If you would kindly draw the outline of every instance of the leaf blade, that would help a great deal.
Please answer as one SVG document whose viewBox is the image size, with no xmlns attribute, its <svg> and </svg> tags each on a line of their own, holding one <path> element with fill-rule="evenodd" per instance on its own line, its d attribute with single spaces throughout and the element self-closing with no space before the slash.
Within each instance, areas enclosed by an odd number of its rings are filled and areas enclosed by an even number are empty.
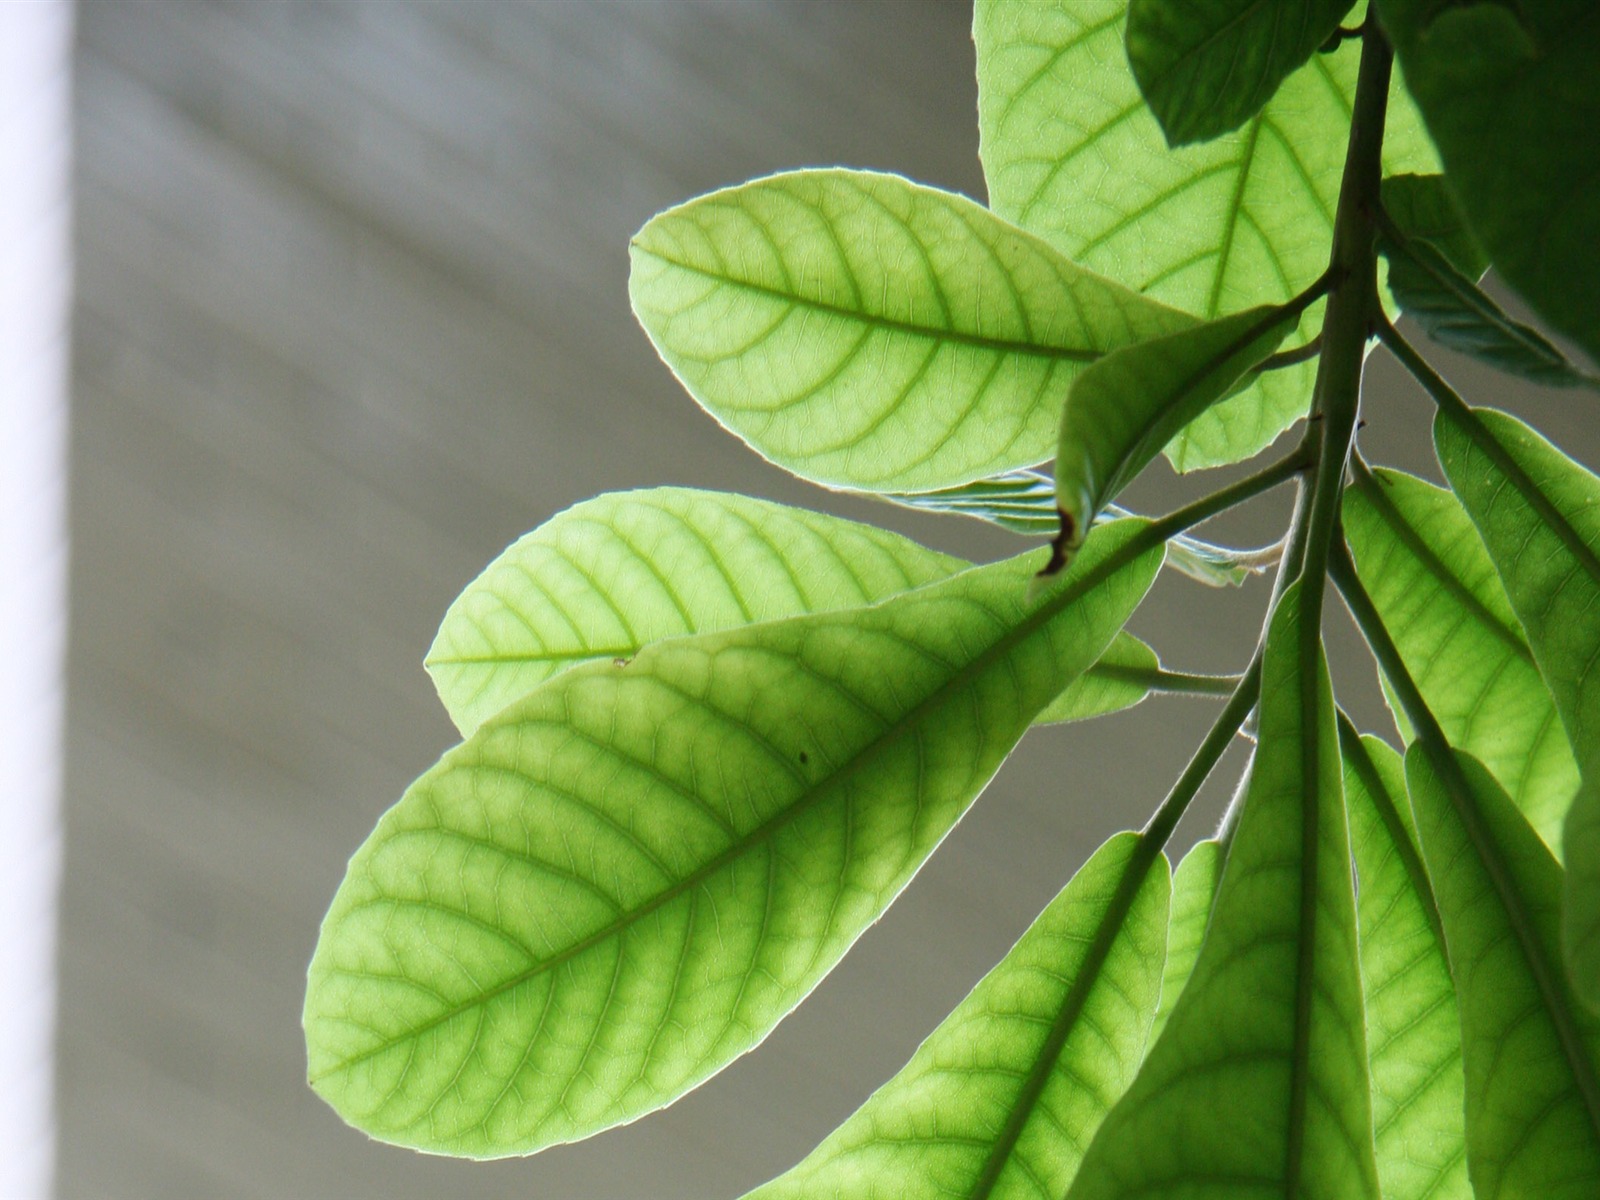
<svg viewBox="0 0 1600 1200">
<path fill-rule="evenodd" d="M 1272 618 L 1263 665 L 1260 740 L 1243 809 L 1225 861 L 1205 938 L 1192 973 L 1137 1079 L 1101 1126 L 1068 1199 L 1097 1200 L 1118 1196 L 1174 1197 L 1254 1191 L 1323 1200 L 1375 1197 L 1354 907 L 1331 693 L 1316 636 L 1302 627 L 1299 583 L 1286 589 Z"/>
<path fill-rule="evenodd" d="M 636 314 L 664 360 L 704 409 L 764 457 L 804 478 L 827 486 L 870 491 L 919 491 L 951 486 L 1042 461 L 1049 456 L 1065 383 L 1109 349 L 1191 323 L 1184 315 L 1075 265 L 1042 242 L 960 196 L 872 172 L 825 169 L 776 175 L 690 201 L 653 218 L 631 242 L 630 296 Z"/>
<path fill-rule="evenodd" d="M 1468 755 L 1446 749 L 1443 767 L 1432 756 L 1438 749 L 1417 742 L 1406 755 L 1406 775 L 1420 840 L 1438 902 L 1460 1006 L 1465 1079 L 1468 1164 L 1475 1194 L 1483 1200 L 1538 1196 L 1572 1200 L 1592 1194 L 1600 1178 L 1600 1087 L 1595 1078 L 1600 1026 L 1583 1014 L 1561 971 L 1558 921 L 1562 869 L 1488 771 Z"/>
<path fill-rule="evenodd" d="M 1520 622 L 1470 516 L 1456 495 L 1398 471 L 1358 469 L 1342 504 L 1345 532 L 1361 578 L 1432 712 L 1451 741 L 1479 758 L 1495 773 L 1549 844 L 1560 846 L 1561 826 L 1578 780 L 1578 768 Z"/>
<path fill-rule="evenodd" d="M 1181 3 L 1176 0 L 1131 0 L 1128 11 L 1126 41 L 1132 70 L 1171 147 L 1207 140 L 1232 131 L 1259 112 L 1288 75 L 1304 64 L 1334 33 L 1353 0 L 1291 0 L 1275 3 L 1258 0 L 1212 0 L 1208 3 Z"/>
<path fill-rule="evenodd" d="M 1082 575 L 1033 604 L 1023 599 L 1033 563 L 1017 559 L 966 573 L 877 605 L 658 643 L 621 669 L 600 663 L 561 673 L 491 721 L 408 790 L 355 857 L 325 922 L 308 978 L 305 1020 L 312 1085 L 349 1121 L 386 1141 L 480 1158 L 524 1152 L 586 1135 L 661 1106 L 750 1048 L 805 995 L 898 892 L 978 793 L 1036 713 L 1105 647 L 1152 580 L 1161 556 L 1131 523 L 1107 527 Z M 723 916 L 743 906 L 751 919 L 731 925 Z"/>
<path fill-rule="evenodd" d="M 980 153 L 994 211 L 1045 238 L 1074 261 L 1202 318 L 1292 299 L 1325 270 L 1356 74 L 1357 46 L 1318 56 L 1288 79 L 1263 112 L 1243 129 L 1206 144 L 1171 152 L 1124 62 L 1124 0 L 1030 3 L 1026 0 L 977 0 L 974 19 L 979 81 Z M 1181 472 L 1236 461 L 1259 452 L 1307 410 L 1315 366 L 1303 365 L 1269 373 L 1188 428 L 1165 452 Z M 1383 163 L 1388 173 L 1437 170 L 1437 160 L 1398 78 L 1391 92 Z M 1319 307 L 1290 345 L 1298 345 L 1320 327 Z"/>
<path fill-rule="evenodd" d="M 1159 992 L 1170 876 L 1158 852 L 1149 851 L 1138 834 L 1122 833 L 1103 844 L 1024 934 L 1020 941 L 919 1048 L 911 1061 L 793 1170 L 750 1193 L 746 1200 L 791 1200 L 819 1196 L 866 1200 L 886 1195 L 923 1200 L 958 1194 L 971 1200 L 1022 1193 L 1054 1198 L 1066 1189 L 1097 1121 L 1134 1076 Z"/>
<path fill-rule="evenodd" d="M 679 488 L 659 488 L 597 496 L 558 514 L 508 547 L 451 603 L 424 663 L 447 710 L 463 735 L 559 671 L 589 661 L 631 658 L 650 642 L 804 614 L 867 605 L 950 575 L 971 565 L 875 527 L 749 497 Z"/>
<path fill-rule="evenodd" d="M 1467 1169 L 1463 1113 L 1465 1098 L 1459 1018 L 1444 936 L 1415 837 L 1401 757 L 1378 738 L 1359 736 L 1341 715 L 1340 739 L 1352 845 L 1359 882 L 1356 899 L 1368 1032 L 1376 1167 L 1385 1200 L 1473 1200 Z"/>
<path fill-rule="evenodd" d="M 1541 4 L 1513 6 L 1486 2 L 1442 7 L 1427 0 L 1383 0 L 1380 9 L 1408 87 L 1427 121 L 1454 192 L 1500 274 L 1555 327 L 1573 337 L 1593 357 L 1600 356 L 1600 255 L 1592 233 L 1600 218 L 1600 149 L 1592 133 L 1600 121 L 1600 91 L 1592 87 L 1592 67 L 1600 53 L 1600 12 L 1584 0 L 1545 0 Z"/>
<path fill-rule="evenodd" d="M 1600 848 L 1588 833 L 1600 808 L 1600 673 L 1592 669 L 1600 651 L 1600 547 L 1600 480 L 1520 421 L 1497 411 L 1442 407 L 1435 421 L 1435 444 L 1447 477 L 1476 525 L 1516 611 L 1577 758 L 1582 781 L 1567 819 L 1580 857 L 1568 863 L 1564 925 L 1568 962 L 1578 991 L 1591 1006 L 1600 1006 Z"/>
<path fill-rule="evenodd" d="M 1299 322 L 1299 308 L 1262 306 L 1114 351 L 1088 368 L 1074 380 L 1063 410 L 1055 464 L 1056 502 L 1060 510 L 1064 551 L 1073 552 L 1099 513 L 1178 433 L 1228 393 L 1240 379 L 1272 353 Z"/>
</svg>

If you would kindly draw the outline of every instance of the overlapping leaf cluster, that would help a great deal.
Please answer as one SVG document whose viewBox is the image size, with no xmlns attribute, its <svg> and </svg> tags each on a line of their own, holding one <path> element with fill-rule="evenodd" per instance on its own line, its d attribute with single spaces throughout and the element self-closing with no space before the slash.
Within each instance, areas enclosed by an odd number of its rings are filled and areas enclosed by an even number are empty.
<svg viewBox="0 0 1600 1200">
<path fill-rule="evenodd" d="M 507 549 L 450 607 L 426 663 L 463 740 L 409 788 L 350 862 L 309 969 L 305 1022 L 311 1083 L 351 1124 L 399 1145 L 474 1157 L 521 1154 L 597 1132 L 666 1104 L 761 1042 L 906 886 L 1032 724 L 1092 718 L 1168 692 L 1228 697 L 1215 725 L 1146 828 L 1105 843 L 905 1067 L 803 1161 L 753 1197 L 1003 1197 L 1568 1198 L 1600 1195 L 1600 478 L 1511 416 L 1469 406 L 1390 323 L 1403 310 L 1434 340 L 1550 386 L 1591 388 L 1593 372 L 1478 288 L 1491 262 L 1543 317 L 1591 353 L 1599 346 L 1600 18 L 1587 0 L 1449 5 L 1409 0 L 979 0 L 974 22 L 988 207 L 884 173 L 836 169 L 783 173 L 688 202 L 651 220 L 633 241 L 633 308 L 664 360 L 706 412 L 773 463 L 813 482 L 1051 539 L 1052 546 L 976 567 L 881 529 L 750 498 L 674 487 L 600 496 L 558 515 Z M 1232 678 L 1175 671 L 1123 627 L 1164 563 L 1215 586 L 1277 568 L 1258 656 Z M 1364 463 L 1355 444 L 1362 361 L 1376 335 L 1435 398 L 1442 486 Z M 1320 636 L 1330 581 L 1344 597 L 1379 665 L 1405 753 L 1349 723 L 1330 685 Z M 1120 490 L 1163 451 L 1180 471 L 1247 460 L 1307 416 L 1299 445 L 1278 462 L 1154 521 L 1115 507 Z M 1171 870 L 1164 849 L 1186 806 L 1247 721 L 1257 746 L 1222 830 Z M 1243 552 L 1197 540 L 1190 527 L 1293 477 L 1303 498 L 1280 546 Z"/>
</svg>

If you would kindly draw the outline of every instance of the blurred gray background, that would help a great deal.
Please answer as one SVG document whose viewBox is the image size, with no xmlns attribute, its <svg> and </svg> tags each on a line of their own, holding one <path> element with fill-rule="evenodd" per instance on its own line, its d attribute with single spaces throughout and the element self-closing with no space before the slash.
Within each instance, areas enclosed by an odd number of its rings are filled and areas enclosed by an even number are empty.
<svg viewBox="0 0 1600 1200">
<path fill-rule="evenodd" d="M 678 389 L 632 321 L 626 299 L 627 237 L 655 211 L 695 194 L 787 166 L 839 164 L 885 168 L 982 198 L 966 0 L 601 2 L 84 0 L 78 8 L 75 66 L 76 205 L 71 470 L 72 587 L 58 1047 L 59 1197 L 143 1200 L 404 1197 L 730 1198 L 793 1163 L 895 1069 L 1104 837 L 1149 813 L 1210 721 L 1210 704 L 1166 699 L 1091 725 L 1035 733 L 888 917 L 764 1047 L 667 1112 L 580 1145 L 495 1165 L 448 1162 L 373 1144 L 340 1123 L 304 1086 L 299 1017 L 304 967 L 345 861 L 383 810 L 453 739 L 419 661 L 450 598 L 509 541 L 565 506 L 600 491 L 666 482 L 737 490 L 888 523 L 950 551 L 988 559 L 1022 548 L 1013 538 L 959 521 L 922 520 L 798 485 L 725 436 Z M 1181 669 L 1238 670 L 1253 643 L 1267 584 L 1216 593 L 1179 579 L 1162 582 L 1133 625 Z M 1374 362 L 1365 441 L 1371 457 L 1429 470 L 1426 405 L 1388 362 Z M 1529 393 L 1445 359 L 1476 399 L 1526 410 L 1591 464 L 1600 454 L 1592 397 Z M 1335 621 L 1336 670 L 1365 724 L 1384 724 L 1369 670 Z M 1277 536 L 1286 495 L 1241 514 L 1217 532 L 1254 544 Z M 1156 471 L 1132 493 L 1135 505 L 1162 509 L 1199 488 Z M 1224 780 L 1179 838 L 1204 837 L 1230 787 Z"/>
</svg>

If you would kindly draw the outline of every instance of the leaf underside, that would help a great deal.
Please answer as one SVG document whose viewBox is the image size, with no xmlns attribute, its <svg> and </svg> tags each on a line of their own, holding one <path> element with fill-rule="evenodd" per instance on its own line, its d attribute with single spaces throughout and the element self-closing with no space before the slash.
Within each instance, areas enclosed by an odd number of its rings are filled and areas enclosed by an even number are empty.
<svg viewBox="0 0 1600 1200">
<path fill-rule="evenodd" d="M 1468 1166 L 1477 1200 L 1581 1200 L 1600 1191 L 1600 1086 L 1596 1072 L 1600 1025 L 1582 1012 L 1561 971 L 1558 922 L 1562 869 L 1487 770 L 1469 756 L 1448 750 L 1443 773 L 1420 740 L 1408 752 L 1405 765 L 1411 800 L 1448 947 L 1461 1017 Z"/>
<path fill-rule="evenodd" d="M 1167 943 L 1167 955 L 1162 977 L 1160 1002 L 1149 1034 L 1152 1045 L 1164 1028 L 1172 1010 L 1187 984 L 1202 944 L 1221 871 L 1222 849 L 1218 841 L 1210 839 L 1196 843 L 1173 873 L 1171 909 Z"/>
<path fill-rule="evenodd" d="M 1344 530 L 1360 576 L 1431 711 L 1452 743 L 1478 757 L 1500 780 L 1552 849 L 1560 846 L 1561 828 L 1579 776 L 1560 720 L 1517 617 L 1467 512 L 1452 493 L 1400 472 L 1382 469 L 1368 474 L 1360 472 L 1344 496 Z"/>
<path fill-rule="evenodd" d="M 826 169 L 777 175 L 696 199 L 654 217 L 632 240 L 630 294 L 636 314 L 663 358 L 703 408 L 760 454 L 794 474 L 827 486 L 879 492 L 940 489 L 1041 462 L 1051 455 L 1066 385 L 1090 363 L 1112 349 L 1190 325 L 1193 319 L 1092 273 L 966 198 L 873 172 Z"/>
<path fill-rule="evenodd" d="M 1287 302 L 1317 279 L 1325 268 L 1345 150 L 1360 47 L 1314 55 L 1241 130 L 1204 144 L 1171 151 L 1127 68 L 1123 44 L 1125 0 L 977 0 L 974 21 L 979 87 L 980 153 L 994 211 L 1045 238 L 1070 259 L 1156 299 L 1207 319 L 1262 304 Z M 1267 374 L 1193 423 L 1166 450 L 1180 472 L 1235 461 L 1256 454 L 1306 411 L 1316 366 L 1305 364 Z M 1434 171 L 1438 163 L 1414 109 L 1397 80 L 1391 95 L 1383 158 L 1386 173 Z M 1318 305 L 1288 345 L 1299 345 L 1321 327 Z"/>
<path fill-rule="evenodd" d="M 1567 818 L 1564 845 L 1568 867 L 1563 928 L 1569 964 L 1578 990 L 1591 1005 L 1600 1005 L 1600 669 L 1600 621 L 1600 480 L 1520 421 L 1494 410 L 1441 410 L 1435 424 L 1435 440 L 1445 473 L 1480 533 L 1521 623 L 1577 758 L 1583 779 Z"/>
<path fill-rule="evenodd" d="M 976 796 L 1039 711 L 1102 653 L 1151 582 L 1162 553 L 1125 547 L 1146 525 L 1127 521 L 1099 531 L 1064 584 L 1025 600 L 1037 554 L 966 572 L 876 605 L 656 643 L 623 667 L 598 662 L 563 672 L 493 718 L 411 787 L 354 857 L 325 922 L 309 974 L 305 1018 L 311 1084 L 350 1122 L 386 1141 L 477 1158 L 522 1153 L 596 1132 L 664 1105 L 758 1043 L 881 914 Z"/>
<path fill-rule="evenodd" d="M 1357 910 L 1367 1026 L 1376 1164 L 1384 1200 L 1473 1200 L 1466 1162 L 1463 1075 L 1459 1018 L 1442 929 L 1416 841 L 1400 755 L 1376 737 L 1362 737 L 1341 720 L 1340 737 L 1352 847 L 1358 877 Z"/>
<path fill-rule="evenodd" d="M 1060 1200 L 1101 1117 L 1135 1076 L 1161 985 L 1170 875 L 1159 853 L 1141 853 L 1140 835 L 1123 832 L 1099 849 L 1003 959 L 917 1050 L 911 1061 L 798 1166 L 750 1194 L 747 1200 L 918 1200 L 1014 1198 Z"/>
<path fill-rule="evenodd" d="M 1187 984 L 1132 1086 L 1104 1123 L 1069 1194 L 1070 1200 L 1099 1200 L 1127 1196 L 1184 1198 L 1293 1195 L 1309 1200 L 1376 1198 L 1352 883 L 1332 701 L 1318 641 L 1301 628 L 1299 583 L 1287 588 L 1271 621 L 1263 666 L 1259 743 L 1244 804 L 1223 869 L 1202 947 Z"/>
</svg>

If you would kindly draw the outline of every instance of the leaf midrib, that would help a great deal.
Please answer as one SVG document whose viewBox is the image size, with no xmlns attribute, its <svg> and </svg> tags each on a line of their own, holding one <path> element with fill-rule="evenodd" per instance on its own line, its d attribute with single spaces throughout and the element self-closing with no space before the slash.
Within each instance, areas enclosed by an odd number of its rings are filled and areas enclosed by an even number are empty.
<svg viewBox="0 0 1600 1200">
<path fill-rule="evenodd" d="M 786 302 L 794 306 L 856 322 L 874 329 L 925 340 L 953 343 L 998 354 L 1011 354 L 1053 361 L 1091 363 L 1104 356 L 1109 351 L 1050 346 L 1039 343 L 992 337 L 959 330 L 920 325 L 807 297 L 770 285 L 732 277 L 709 268 L 686 262 L 645 246 L 636 240 L 631 244 L 633 249 L 666 265 L 716 282 L 721 285 L 745 290 Z"/>
<path fill-rule="evenodd" d="M 528 983 L 622 932 L 680 896 L 697 887 L 772 835 L 872 764 L 932 712 L 1077 601 L 1160 543 L 1151 541 L 1148 524 L 1096 566 L 1041 605 L 873 739 L 847 763 L 697 869 L 626 914 L 570 946 L 395 1037 L 389 1038 L 343 1060 L 312 1078 L 313 1084 L 341 1073 L 425 1034 Z M 793 620 L 816 619 L 804 615 Z"/>
</svg>

